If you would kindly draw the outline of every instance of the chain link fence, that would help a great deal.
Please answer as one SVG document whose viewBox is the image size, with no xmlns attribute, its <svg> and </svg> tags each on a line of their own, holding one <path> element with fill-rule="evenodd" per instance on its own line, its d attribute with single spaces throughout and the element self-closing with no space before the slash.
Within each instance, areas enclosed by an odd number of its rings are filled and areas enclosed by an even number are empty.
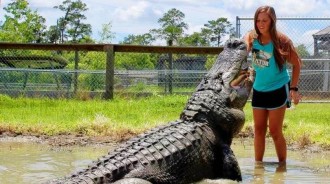
<svg viewBox="0 0 330 184">
<path fill-rule="evenodd" d="M 62 98 L 77 98 L 81 99 L 96 98 L 101 98 L 110 91 L 118 96 L 125 95 L 136 95 L 143 96 L 153 94 L 191 94 L 223 48 L 210 47 L 208 48 L 188 47 L 182 50 L 175 47 L 145 47 L 141 48 L 127 45 L 123 46 L 114 45 L 113 53 L 108 51 L 104 45 L 63 45 L 47 45 L 43 48 L 37 44 L 9 45 L 0 42 L 0 94 L 15 96 Z M 278 29 L 286 34 L 291 38 L 298 50 L 303 62 L 299 89 L 303 96 L 303 101 L 321 102 L 330 102 L 330 83 L 329 79 L 330 47 L 330 18 L 278 18 Z M 241 38 L 245 33 L 253 28 L 253 19 L 237 17 L 236 28 L 236 36 Z"/>
<path fill-rule="evenodd" d="M 330 102 L 330 66 L 329 68 L 330 60 L 330 18 L 277 18 L 277 29 L 290 37 L 294 44 L 303 62 L 299 85 L 299 89 L 303 96 L 303 101 L 307 101 L 320 102 L 318 101 Z M 241 38 L 250 30 L 254 29 L 254 23 L 253 18 L 236 17 L 236 36 Z"/>
<path fill-rule="evenodd" d="M 101 52 L 85 52 L 58 50 L 57 51 L 16 49 L 2 49 L 0 52 L 0 93 L 12 96 L 44 97 L 69 98 L 82 92 L 89 91 L 95 91 L 102 87 L 104 92 L 104 67 L 102 67 L 103 71 L 96 70 L 91 59 L 100 61 L 104 66 L 105 60 L 105 54 Z"/>
<path fill-rule="evenodd" d="M 31 97 L 70 98 L 88 99 L 89 98 L 102 98 L 106 90 L 107 82 L 107 53 L 102 49 L 98 49 L 101 51 L 89 51 L 72 48 L 68 49 L 59 47 L 55 50 L 45 49 L 32 49 L 36 44 L 28 44 L 28 49 L 13 46 L 9 49 L 0 49 L 0 94 L 4 94 L 16 97 L 22 96 Z M 217 55 L 221 52 L 222 48 L 209 48 L 210 54 L 207 48 L 204 54 L 179 53 L 156 53 L 138 53 L 135 51 L 115 52 L 114 60 L 113 83 L 112 85 L 115 95 L 134 95 L 145 96 L 155 94 L 167 94 L 178 93 L 189 94 L 193 92 L 203 76 L 216 59 Z"/>
</svg>

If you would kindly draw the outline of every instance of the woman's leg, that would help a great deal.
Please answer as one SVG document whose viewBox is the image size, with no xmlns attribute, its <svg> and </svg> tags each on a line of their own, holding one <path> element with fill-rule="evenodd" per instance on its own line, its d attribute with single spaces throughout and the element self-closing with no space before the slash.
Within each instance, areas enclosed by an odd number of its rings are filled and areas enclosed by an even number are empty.
<svg viewBox="0 0 330 184">
<path fill-rule="evenodd" d="M 255 161 L 262 161 L 263 159 L 264 154 L 265 150 L 265 139 L 267 128 L 268 110 L 264 109 L 255 109 L 254 107 L 253 111 L 254 123 L 254 143 L 255 157 Z"/>
<path fill-rule="evenodd" d="M 284 137 L 282 127 L 283 129 L 283 124 L 286 107 L 287 106 L 283 106 L 283 107 L 274 110 L 270 110 L 269 113 L 269 130 L 270 134 L 272 137 L 275 145 L 276 151 L 278 158 L 279 162 L 286 162 L 287 152 L 287 150 L 286 141 Z"/>
</svg>

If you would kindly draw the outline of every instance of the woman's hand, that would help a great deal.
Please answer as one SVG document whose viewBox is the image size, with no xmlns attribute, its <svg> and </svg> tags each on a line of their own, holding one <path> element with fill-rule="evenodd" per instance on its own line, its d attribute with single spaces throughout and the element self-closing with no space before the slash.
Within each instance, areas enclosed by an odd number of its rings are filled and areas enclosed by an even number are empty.
<svg viewBox="0 0 330 184">
<path fill-rule="evenodd" d="M 301 96 L 298 91 L 290 90 L 290 94 L 291 98 L 292 99 L 294 104 L 297 105 L 300 101 L 302 97 Z"/>
<path fill-rule="evenodd" d="M 232 87 L 238 87 L 240 85 L 242 81 L 247 80 L 250 74 L 248 71 L 240 71 L 240 72 L 236 78 L 230 83 Z"/>
</svg>

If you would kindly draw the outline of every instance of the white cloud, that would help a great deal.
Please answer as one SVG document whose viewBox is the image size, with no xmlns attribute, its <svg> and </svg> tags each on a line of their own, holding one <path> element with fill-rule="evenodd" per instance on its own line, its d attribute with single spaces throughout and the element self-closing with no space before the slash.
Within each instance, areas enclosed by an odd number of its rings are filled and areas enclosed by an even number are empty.
<svg viewBox="0 0 330 184">
<path fill-rule="evenodd" d="M 37 7 L 38 9 L 41 8 L 51 8 L 55 6 L 57 6 L 61 4 L 62 4 L 63 0 L 50 0 L 52 1 L 42 0 L 43 1 L 39 0 L 30 0 L 28 1 L 31 7 L 32 8 Z"/>
<path fill-rule="evenodd" d="M 93 31 L 93 37 L 97 37 L 102 25 L 112 21 L 112 31 L 116 33 L 117 40 L 120 41 L 129 34 L 141 34 L 149 32 L 150 29 L 159 28 L 158 19 L 162 17 L 166 12 L 172 8 L 176 8 L 184 13 L 185 17 L 184 21 L 189 25 L 189 29 L 186 33 L 192 33 L 200 30 L 207 21 L 223 17 L 227 18 L 235 26 L 236 20 L 236 16 L 243 17 L 253 17 L 256 9 L 260 6 L 265 5 L 270 5 L 274 7 L 278 17 L 319 17 L 330 16 L 330 0 L 287 0 L 283 1 L 273 0 L 219 0 L 133 0 L 81 0 L 87 5 L 88 10 L 85 14 L 87 18 L 86 22 L 92 25 Z M 63 16 L 63 12 L 52 7 L 62 4 L 63 0 L 29 0 L 30 6 L 33 10 L 38 10 L 41 16 L 46 17 L 47 25 L 54 25 L 59 17 Z M 286 25 L 284 32 L 300 32 L 300 36 L 304 30 L 314 28 L 292 28 L 292 26 Z M 241 34 L 245 34 L 243 30 L 253 28 L 253 22 L 245 22 L 241 26 L 242 29 Z M 9 0 L 3 0 L 1 3 L 1 8 L 8 4 Z M 3 20 L 3 10 L 0 10 L 0 20 Z"/>
<path fill-rule="evenodd" d="M 116 18 L 122 21 L 135 20 L 142 16 L 150 6 L 150 4 L 144 1 L 136 3 L 132 6 L 126 8 L 120 7 L 115 9 L 114 14 L 115 17 L 116 15 Z"/>
<path fill-rule="evenodd" d="M 190 25 L 188 22 L 189 27 L 189 31 L 188 29 L 187 34 L 193 34 L 195 32 L 200 32 L 202 27 L 204 26 L 202 25 Z"/>
<path fill-rule="evenodd" d="M 276 10 L 278 15 L 287 16 L 298 16 L 307 15 L 311 12 L 314 12 L 319 10 L 320 2 L 319 0 L 292 0 L 288 1 L 281 1 L 281 3 L 276 4 Z"/>
<path fill-rule="evenodd" d="M 224 6 L 227 8 L 238 11 L 249 10 L 256 9 L 254 8 L 258 6 L 259 3 L 260 5 L 264 3 L 260 3 L 265 1 L 259 0 L 231 0 L 229 1 L 223 1 Z"/>
<path fill-rule="evenodd" d="M 317 33 L 317 32 L 321 30 L 309 30 L 305 32 L 302 36 L 302 37 L 306 39 L 301 40 L 304 42 L 298 44 L 304 44 L 306 46 L 307 50 L 310 54 L 313 54 L 314 50 L 314 43 L 313 34 Z"/>
</svg>

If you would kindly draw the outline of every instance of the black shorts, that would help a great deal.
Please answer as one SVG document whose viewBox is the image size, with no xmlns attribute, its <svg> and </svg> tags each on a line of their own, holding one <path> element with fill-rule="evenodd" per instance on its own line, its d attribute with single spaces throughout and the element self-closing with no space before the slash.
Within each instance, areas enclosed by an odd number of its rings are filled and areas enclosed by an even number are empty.
<svg viewBox="0 0 330 184">
<path fill-rule="evenodd" d="M 253 88 L 252 101 L 252 107 L 254 108 L 265 109 L 270 110 L 279 108 L 284 106 L 285 105 L 289 108 L 291 104 L 290 105 L 291 100 L 289 98 L 289 86 L 290 85 L 286 84 L 285 85 L 278 89 L 272 91 L 264 92 L 258 91 L 254 89 Z"/>
</svg>

